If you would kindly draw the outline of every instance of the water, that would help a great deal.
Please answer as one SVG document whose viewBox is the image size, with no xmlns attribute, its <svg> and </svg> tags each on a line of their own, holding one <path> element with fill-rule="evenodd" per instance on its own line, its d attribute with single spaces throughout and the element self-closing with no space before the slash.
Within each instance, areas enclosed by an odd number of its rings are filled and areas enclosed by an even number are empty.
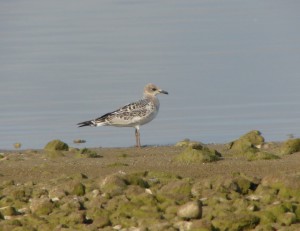
<svg viewBox="0 0 300 231">
<path fill-rule="evenodd" d="M 135 142 L 133 129 L 108 127 L 94 128 L 77 128 L 76 123 L 97 117 L 141 97 L 144 85 L 151 82 L 170 92 L 168 96 L 160 95 L 161 107 L 158 117 L 149 124 L 141 128 L 141 144 L 156 145 L 173 144 L 182 139 L 187 138 L 208 143 L 215 142 L 228 142 L 253 129 L 261 130 L 267 140 L 272 141 L 286 139 L 288 134 L 300 135 L 300 104 L 299 100 L 300 72 L 300 1 L 268 1 L 209 0 L 119 1 L 105 0 L 73 1 L 1 0 L 0 8 L 0 149 L 11 149 L 14 142 L 22 142 L 22 148 L 42 148 L 49 140 L 58 138 L 70 144 L 75 139 L 86 139 L 87 143 L 80 146 L 96 147 L 100 146 L 109 147 L 132 146 Z"/>
</svg>

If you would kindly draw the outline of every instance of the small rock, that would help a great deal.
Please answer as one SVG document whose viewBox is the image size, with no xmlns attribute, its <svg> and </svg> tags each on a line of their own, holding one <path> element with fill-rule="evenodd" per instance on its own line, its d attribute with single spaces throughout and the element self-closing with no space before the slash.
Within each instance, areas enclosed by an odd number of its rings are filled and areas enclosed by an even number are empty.
<svg viewBox="0 0 300 231">
<path fill-rule="evenodd" d="M 13 216 L 18 215 L 18 213 L 16 209 L 13 207 L 11 206 L 8 206 L 0 208 L 1 215 L 2 214 L 5 216 Z"/>
<path fill-rule="evenodd" d="M 185 140 L 180 141 L 175 144 L 175 146 L 180 147 L 191 147 L 195 149 L 202 150 L 204 146 L 205 145 L 200 142 L 194 141 L 190 141 L 189 139 L 185 139 Z"/>
<path fill-rule="evenodd" d="M 289 226 L 297 221 L 297 218 L 295 214 L 291 212 L 287 212 L 283 214 L 278 217 L 277 216 L 277 221 L 281 224 L 285 226 Z"/>
<path fill-rule="evenodd" d="M 264 137 L 261 136 L 261 132 L 256 130 L 254 130 L 245 134 L 238 139 L 229 143 L 229 149 L 236 152 L 244 152 L 246 151 L 251 152 L 255 152 L 259 149 L 255 146 L 263 144 L 264 140 Z"/>
<path fill-rule="evenodd" d="M 62 141 L 60 140 L 53 140 L 48 143 L 47 144 L 44 148 L 45 150 L 52 151 L 68 151 L 69 149 L 68 145 Z"/>
<path fill-rule="evenodd" d="M 145 188 L 145 193 L 147 193 L 151 195 L 153 194 L 151 190 L 152 189 L 147 188 L 146 190 Z"/>
<path fill-rule="evenodd" d="M 165 185 L 159 190 L 157 194 L 162 197 L 177 201 L 188 201 L 191 196 L 191 185 L 189 181 L 184 179 L 182 180 L 178 180 L 172 181 Z"/>
<path fill-rule="evenodd" d="M 196 219 L 201 218 L 202 214 L 202 203 L 199 201 L 191 201 L 193 202 L 189 202 L 179 207 L 178 212 L 177 210 L 177 215 L 182 218 L 187 219 Z"/>
<path fill-rule="evenodd" d="M 186 231 L 191 230 L 192 224 L 192 222 L 188 221 L 179 221 L 175 223 L 174 226 L 176 228 L 181 231 Z"/>
<path fill-rule="evenodd" d="M 296 139 L 290 139 L 283 143 L 281 147 L 281 153 L 282 155 L 286 155 L 294 153 L 300 151 L 300 138 Z"/>
<path fill-rule="evenodd" d="M 31 212 L 36 214 L 37 215 L 47 215 L 51 213 L 54 207 L 54 204 L 49 200 L 51 199 L 45 198 L 37 198 L 39 199 L 33 198 L 35 199 L 31 199 L 30 204 L 30 208 Z"/>
<path fill-rule="evenodd" d="M 85 187 L 82 183 L 78 182 L 77 184 L 76 182 L 73 188 L 72 194 L 79 196 L 81 196 L 85 195 Z"/>
<path fill-rule="evenodd" d="M 101 181 L 100 188 L 104 194 L 105 192 L 111 196 L 121 195 L 123 192 L 123 191 L 127 186 L 127 185 L 124 179 L 118 175 L 116 174 L 112 175 L 107 176 L 102 182 Z"/>
<path fill-rule="evenodd" d="M 80 139 L 76 139 L 72 141 L 74 142 L 73 143 L 77 144 L 86 143 L 86 140 Z"/>
<path fill-rule="evenodd" d="M 57 198 L 60 199 L 64 197 L 65 195 L 66 197 L 66 193 L 63 189 L 56 187 L 52 189 L 49 191 L 49 198 L 53 200 L 53 198 Z"/>
<path fill-rule="evenodd" d="M 178 162 L 188 163 L 201 163 L 212 162 L 217 161 L 221 159 L 221 154 L 215 150 L 213 149 L 208 148 L 201 145 L 202 146 L 197 145 L 195 146 L 191 145 L 193 146 L 188 146 L 184 151 L 177 156 L 175 160 Z"/>
</svg>

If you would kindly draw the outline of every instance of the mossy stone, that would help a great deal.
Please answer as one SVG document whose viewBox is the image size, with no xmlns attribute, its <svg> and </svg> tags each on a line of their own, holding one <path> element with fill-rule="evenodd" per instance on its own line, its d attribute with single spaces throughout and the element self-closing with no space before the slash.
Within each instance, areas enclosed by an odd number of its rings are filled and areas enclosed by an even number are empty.
<svg viewBox="0 0 300 231">
<path fill-rule="evenodd" d="M 296 216 L 298 223 L 300 220 L 300 205 L 297 205 L 295 209 L 294 208 L 294 212 Z"/>
<path fill-rule="evenodd" d="M 164 199 L 162 198 L 168 198 L 175 201 L 183 203 L 186 201 L 188 201 L 191 196 L 191 183 L 186 179 L 182 179 L 184 180 L 179 180 L 170 182 L 162 187 L 157 193 L 157 198 L 163 201 Z"/>
<path fill-rule="evenodd" d="M 140 195 L 132 196 L 131 199 L 131 203 L 133 203 L 139 206 L 151 206 L 155 207 L 157 205 L 157 201 L 155 197 L 153 195 L 143 192 L 145 193 L 138 194 Z"/>
<path fill-rule="evenodd" d="M 102 228 L 111 224 L 110 220 L 109 219 L 109 212 L 106 210 L 102 208 L 98 207 L 94 207 L 94 208 L 88 210 L 87 213 L 87 217 L 92 220 L 93 225 L 98 228 Z"/>
<path fill-rule="evenodd" d="M 178 162 L 191 164 L 189 163 L 201 163 L 212 162 L 220 160 L 221 156 L 221 154 L 215 150 L 214 149 L 210 149 L 206 147 L 202 147 L 202 149 L 199 149 L 201 148 L 197 146 L 196 148 L 192 146 L 188 146 L 183 152 L 178 155 L 175 159 Z"/>
<path fill-rule="evenodd" d="M 71 195 L 66 197 L 65 197 L 60 200 L 59 202 L 60 206 L 60 210 L 68 212 L 71 211 L 79 210 L 83 209 L 83 205 L 82 202 L 76 199 L 73 198 L 75 197 Z"/>
<path fill-rule="evenodd" d="M 65 156 L 61 151 L 56 151 L 52 150 L 54 151 L 47 151 L 46 153 L 46 157 L 51 158 L 49 159 L 54 159 Z"/>
<path fill-rule="evenodd" d="M 262 210 L 263 211 L 258 211 L 254 213 L 254 214 L 260 218 L 260 224 L 264 225 L 268 225 L 268 224 L 276 222 L 276 218 L 277 219 L 275 215 L 271 212 L 270 211 Z"/>
<path fill-rule="evenodd" d="M 268 211 L 272 213 L 276 219 L 281 215 L 289 211 L 287 207 L 282 204 L 278 204 L 274 205 L 271 205 L 267 207 L 266 206 L 266 211 Z"/>
<path fill-rule="evenodd" d="M 74 188 L 73 186 L 72 194 L 79 196 L 81 196 L 85 195 L 85 191 L 86 189 L 85 185 L 81 184 L 83 183 L 77 182 L 79 183 L 75 183 Z"/>
<path fill-rule="evenodd" d="M 201 201 L 190 201 L 183 205 L 182 205 L 178 208 L 177 215 L 182 218 L 185 219 L 197 219 L 201 218 L 202 214 L 202 205 Z"/>
<path fill-rule="evenodd" d="M 146 171 L 144 175 L 145 179 L 149 185 L 149 187 L 154 187 L 152 186 L 158 185 L 165 184 L 174 180 L 182 179 L 181 178 L 181 177 L 177 175 L 171 174 L 166 172 L 154 171 Z"/>
<path fill-rule="evenodd" d="M 12 198 L 13 198 L 20 201 L 26 201 L 25 190 L 23 189 L 15 188 L 17 189 L 13 190 L 11 194 Z"/>
<path fill-rule="evenodd" d="M 18 215 L 18 213 L 16 209 L 12 206 L 7 206 L 0 209 L 1 214 L 3 214 L 5 216 L 13 216 Z"/>
<path fill-rule="evenodd" d="M 259 217 L 256 216 L 251 214 L 231 214 L 224 217 L 219 217 L 215 219 L 212 221 L 213 229 L 214 230 L 228 230 L 233 231 L 248 230 L 254 228 L 260 221 Z"/>
<path fill-rule="evenodd" d="M 64 224 L 73 226 L 77 224 L 81 224 L 85 222 L 85 213 L 82 211 L 72 211 L 65 216 L 61 216 L 59 220 L 60 220 L 60 224 Z"/>
<path fill-rule="evenodd" d="M 251 131 L 242 136 L 238 139 L 229 143 L 229 148 L 233 154 L 247 154 L 247 156 L 258 152 L 258 148 L 256 148 L 256 146 L 262 144 L 264 141 L 264 137 L 262 137 L 260 132 L 256 130 L 252 130 L 254 131 Z"/>
<path fill-rule="evenodd" d="M 296 222 L 297 220 L 297 218 L 295 214 L 291 212 L 287 212 L 283 214 L 282 214 L 277 217 L 277 223 L 281 223 L 280 224 L 285 226 L 289 226 Z"/>
<path fill-rule="evenodd" d="M 251 161 L 258 160 L 265 160 L 280 159 L 280 157 L 274 154 L 268 152 L 262 151 L 258 151 L 253 153 L 249 152 L 251 153 L 246 153 L 247 160 Z"/>
<path fill-rule="evenodd" d="M 283 143 L 281 147 L 281 154 L 283 155 L 292 154 L 296 152 L 299 152 L 300 150 L 300 138 L 296 139 L 290 139 Z"/>
<path fill-rule="evenodd" d="M 83 157 L 92 158 L 99 158 L 103 156 L 99 155 L 96 151 L 86 148 L 81 149 L 77 154 L 77 157 L 80 158 L 85 158 Z"/>
<path fill-rule="evenodd" d="M 125 178 L 124 178 L 129 185 L 137 185 L 143 188 L 149 188 L 150 186 L 148 182 L 147 181 L 144 176 L 145 176 L 146 172 L 141 172 L 143 173 L 134 173 L 126 175 Z"/>
<path fill-rule="evenodd" d="M 190 141 L 189 139 L 185 139 L 185 140 L 180 141 L 175 144 L 175 146 L 180 147 L 191 147 L 195 149 L 202 150 L 204 146 L 205 145 L 200 142 L 194 141 Z"/>
<path fill-rule="evenodd" d="M 261 151 L 252 143 L 248 140 L 244 139 L 240 139 L 235 141 L 230 144 L 230 154 L 246 157 L 245 158 L 250 161 L 261 160 L 266 160 L 279 159 L 280 157 L 272 153 L 267 152 L 265 151 Z"/>
<path fill-rule="evenodd" d="M 161 214 L 159 212 L 158 208 L 155 206 L 150 206 L 144 205 L 146 206 L 140 206 L 142 207 L 136 206 L 136 208 L 131 211 L 131 216 L 135 218 L 136 219 L 144 219 L 142 218 L 146 219 L 150 217 L 153 218 L 159 219 L 161 218 Z"/>
<path fill-rule="evenodd" d="M 137 185 L 129 185 L 125 191 L 124 192 L 124 193 L 129 200 L 133 199 L 138 196 L 145 193 L 145 189 Z M 150 195 L 149 193 L 148 195 Z"/>
<path fill-rule="evenodd" d="M 126 182 L 121 176 L 114 174 L 115 175 L 110 175 L 105 178 L 101 183 L 100 188 L 103 192 L 108 194 L 111 196 L 121 195 L 126 188 L 127 186 Z"/>
<path fill-rule="evenodd" d="M 69 149 L 68 145 L 62 141 L 60 140 L 53 140 L 49 142 L 48 142 L 44 148 L 45 150 L 52 151 L 68 151 Z"/>
<path fill-rule="evenodd" d="M 265 140 L 263 136 L 262 136 L 260 131 L 257 130 L 253 130 L 249 132 L 240 137 L 240 139 L 248 140 L 250 143 L 254 145 L 258 145 L 263 144 Z"/>
<path fill-rule="evenodd" d="M 32 212 L 33 213 L 37 215 L 47 215 L 51 213 L 54 207 L 54 204 L 49 200 L 51 199 L 43 198 L 35 198 L 31 200 L 30 205 L 30 209 Z"/>
</svg>

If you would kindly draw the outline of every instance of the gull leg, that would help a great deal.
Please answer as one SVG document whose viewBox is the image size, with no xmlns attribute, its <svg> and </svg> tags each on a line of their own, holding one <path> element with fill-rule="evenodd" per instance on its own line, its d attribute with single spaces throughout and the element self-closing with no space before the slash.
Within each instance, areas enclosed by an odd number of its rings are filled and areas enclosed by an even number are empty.
<svg viewBox="0 0 300 231">
<path fill-rule="evenodd" d="M 136 127 L 135 129 L 136 143 L 136 147 L 140 148 L 141 147 L 140 140 L 140 136 L 139 127 Z"/>
</svg>

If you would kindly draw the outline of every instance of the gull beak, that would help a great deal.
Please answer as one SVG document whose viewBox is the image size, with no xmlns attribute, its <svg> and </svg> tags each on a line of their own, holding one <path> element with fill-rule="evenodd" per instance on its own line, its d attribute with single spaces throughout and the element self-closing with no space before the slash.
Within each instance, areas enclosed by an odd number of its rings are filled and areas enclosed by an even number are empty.
<svg viewBox="0 0 300 231">
<path fill-rule="evenodd" d="M 159 92 L 163 94 L 168 94 L 168 92 L 160 89 Z"/>
</svg>

